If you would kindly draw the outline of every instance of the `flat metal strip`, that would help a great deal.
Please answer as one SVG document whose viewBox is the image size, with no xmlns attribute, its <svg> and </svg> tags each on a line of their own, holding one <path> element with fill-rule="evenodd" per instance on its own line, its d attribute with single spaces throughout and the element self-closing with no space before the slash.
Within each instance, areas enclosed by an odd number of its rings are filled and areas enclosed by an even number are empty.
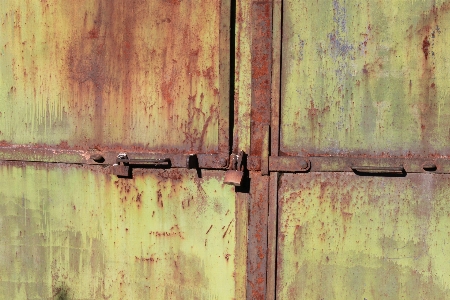
<svg viewBox="0 0 450 300">
<path fill-rule="evenodd" d="M 251 115 L 251 134 L 250 155 L 254 155 L 261 156 L 263 149 L 263 143 L 265 134 L 264 130 L 264 126 L 269 125 L 271 120 L 270 109 L 271 85 L 272 70 L 271 72 L 272 63 L 272 1 L 260 1 L 252 0 L 252 18 L 251 22 L 252 30 L 252 53 L 251 66 L 252 70 L 251 74 L 252 90 Z"/>
<path fill-rule="evenodd" d="M 248 245 L 247 268 L 247 299 L 265 299 L 266 293 L 267 259 L 267 240 L 268 198 L 269 176 L 262 176 L 258 173 L 251 171 L 250 176 L 251 181 L 250 188 L 250 202 L 248 224 Z"/>
<path fill-rule="evenodd" d="M 269 168 L 271 171 L 290 172 L 305 172 L 309 170 L 310 168 L 309 158 L 299 157 L 284 157 L 278 156 L 280 157 L 270 157 L 269 160 Z"/>
<path fill-rule="evenodd" d="M 270 127 L 269 125 L 265 125 L 262 127 L 265 134 L 264 134 L 262 147 L 261 152 L 261 175 L 269 175 L 269 167 L 270 143 L 269 138 L 270 140 Z"/>
<path fill-rule="evenodd" d="M 236 207 L 235 211 L 236 225 L 236 245 L 240 246 L 242 251 L 236 251 L 236 256 L 234 260 L 236 266 L 242 266 L 236 269 L 235 279 L 236 285 L 235 289 L 236 291 L 236 299 L 246 299 L 247 271 L 247 258 L 248 236 L 249 205 L 249 201 L 250 195 L 247 193 L 236 193 Z"/>
<path fill-rule="evenodd" d="M 282 0 L 273 0 L 272 25 L 272 71 L 271 102 L 271 156 L 278 156 L 279 152 L 279 140 L 280 132 L 279 128 L 280 124 L 280 113 L 281 79 L 281 55 L 282 19 Z"/>
<path fill-rule="evenodd" d="M 278 183 L 279 173 L 275 172 L 270 174 L 269 191 L 269 200 L 268 223 L 268 239 L 267 262 L 267 285 L 266 300 L 274 300 L 276 291 L 276 263 L 277 241 L 277 230 L 278 222 L 277 224 L 278 212 Z"/>
<path fill-rule="evenodd" d="M 432 173 L 445 174 L 450 173 L 450 158 L 446 157 L 432 158 L 403 158 L 381 157 L 376 158 L 360 157 L 309 157 L 287 156 L 269 157 L 269 168 L 271 172 L 353 172 L 355 168 L 357 172 L 379 173 L 383 173 L 383 169 L 387 172 L 393 168 L 397 169 L 401 168 L 407 173 Z M 305 166 L 309 163 L 310 167 L 306 170 Z"/>
<path fill-rule="evenodd" d="M 231 21 L 230 17 L 231 7 L 230 1 L 222 0 L 220 2 L 220 10 L 219 51 L 219 109 L 218 144 L 219 152 L 229 152 L 230 148 L 230 142 L 229 137 L 230 133 L 229 128 L 231 120 L 230 119 L 230 83 L 231 51 L 232 51 L 230 43 L 230 27 Z"/>
</svg>

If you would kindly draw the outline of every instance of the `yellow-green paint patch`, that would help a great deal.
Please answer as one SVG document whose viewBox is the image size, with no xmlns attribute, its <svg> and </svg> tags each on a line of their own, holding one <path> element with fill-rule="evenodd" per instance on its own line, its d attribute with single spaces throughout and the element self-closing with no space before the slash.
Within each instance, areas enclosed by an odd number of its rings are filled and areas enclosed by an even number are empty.
<svg viewBox="0 0 450 300">
<path fill-rule="evenodd" d="M 450 43 L 450 5 L 448 1 L 366 1 L 362 2 L 337 0 L 331 1 L 289 1 L 284 1 L 282 59 L 281 150 L 288 153 L 317 154 L 361 154 L 378 155 L 383 154 L 424 156 L 436 153 L 450 156 L 450 148 L 447 142 L 450 135 L 450 107 L 448 99 L 450 84 L 447 79 L 449 70 L 448 47 Z"/>
<path fill-rule="evenodd" d="M 26 1 L 4 0 L 0 9 L 0 141 L 16 144 L 38 144 L 57 145 L 64 141 L 66 146 L 81 148 L 108 147 L 137 147 L 155 151 L 173 149 L 188 151 L 217 152 L 220 108 L 219 91 L 221 84 L 219 71 L 220 51 L 221 35 L 221 0 L 204 0 L 201 5 L 188 1 L 85 0 L 81 1 Z"/>
<path fill-rule="evenodd" d="M 409 174 L 405 177 L 363 177 L 348 173 L 316 173 L 312 174 L 283 174 L 280 181 L 279 198 L 278 274 L 277 291 L 278 299 L 450 299 L 450 285 L 448 255 L 450 248 L 449 236 L 450 212 L 448 205 L 448 195 L 450 191 L 450 175 Z"/>
<path fill-rule="evenodd" d="M 224 172 L 202 171 L 203 178 L 197 178 L 196 171 L 178 170 L 157 170 L 140 173 L 136 171 L 133 179 L 120 179 L 110 174 L 110 170 L 102 168 L 86 168 L 55 164 L 5 164 L 0 167 L 1 182 L 0 227 L 0 294 L 7 299 L 30 299 L 58 297 L 64 299 L 234 299 L 236 289 L 242 289 L 242 283 L 233 275 L 240 269 L 245 269 L 245 265 L 235 266 L 236 255 L 246 250 L 245 244 L 236 246 L 236 226 L 235 193 L 232 187 L 222 184 Z"/>
</svg>

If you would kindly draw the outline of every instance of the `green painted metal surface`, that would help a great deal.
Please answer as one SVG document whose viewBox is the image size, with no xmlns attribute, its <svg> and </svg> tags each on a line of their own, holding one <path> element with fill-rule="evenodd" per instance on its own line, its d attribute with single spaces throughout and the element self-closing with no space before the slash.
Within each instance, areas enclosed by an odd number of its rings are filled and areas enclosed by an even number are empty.
<svg viewBox="0 0 450 300">
<path fill-rule="evenodd" d="M 243 264 L 241 256 L 246 253 L 246 242 L 239 237 L 245 236 L 246 228 L 239 235 L 237 225 L 234 187 L 223 185 L 223 171 L 202 171 L 204 178 L 198 178 L 196 171 L 180 170 L 155 170 L 135 173 L 133 179 L 119 179 L 111 175 L 109 168 L 72 166 L 61 164 L 3 163 L 0 167 L 1 184 L 0 225 L 0 292 L 3 299 L 59 299 L 65 295 L 71 299 L 242 299 L 245 294 L 245 255 Z"/>
<path fill-rule="evenodd" d="M 448 46 L 450 42 L 450 5 L 448 1 L 354 1 L 338 0 L 301 1 L 285 0 L 283 4 L 281 131 L 280 150 L 285 153 L 308 155 L 328 154 L 333 155 L 385 155 L 410 156 L 449 155 L 450 109 L 448 98 L 449 83 L 448 78 L 449 63 Z"/>
<path fill-rule="evenodd" d="M 348 173 L 315 173 L 311 174 L 283 174 L 279 182 L 279 219 L 277 299 L 450 299 L 450 283 L 448 254 L 450 250 L 449 236 L 450 212 L 448 197 L 450 190 L 450 175 L 409 174 L 405 177 L 363 177 Z"/>
<path fill-rule="evenodd" d="M 87 0 L 79 1 L 62 0 L 28 1 L 4 0 L 0 8 L 0 141 L 11 144 L 37 144 L 84 149 L 93 148 L 129 148 L 157 151 L 185 151 L 217 152 L 221 144 L 221 136 L 227 136 L 228 128 L 229 43 L 228 39 L 229 5 L 227 1 L 214 0 L 202 1 L 202 5 L 188 1 Z"/>
</svg>

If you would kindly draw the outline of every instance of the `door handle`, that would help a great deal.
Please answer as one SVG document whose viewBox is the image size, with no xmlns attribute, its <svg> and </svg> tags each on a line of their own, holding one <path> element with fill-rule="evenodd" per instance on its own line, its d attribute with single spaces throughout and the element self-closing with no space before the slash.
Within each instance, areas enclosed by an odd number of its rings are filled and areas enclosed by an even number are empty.
<svg viewBox="0 0 450 300">
<path fill-rule="evenodd" d="M 386 167 L 376 166 L 351 166 L 351 169 L 356 173 L 378 174 L 406 174 L 405 170 L 403 166 Z"/>
</svg>

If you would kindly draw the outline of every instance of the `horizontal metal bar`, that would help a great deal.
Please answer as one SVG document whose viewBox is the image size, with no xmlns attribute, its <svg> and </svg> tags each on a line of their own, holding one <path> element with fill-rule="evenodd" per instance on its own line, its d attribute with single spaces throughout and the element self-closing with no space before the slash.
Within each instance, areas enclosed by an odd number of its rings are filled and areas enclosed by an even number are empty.
<svg viewBox="0 0 450 300">
<path fill-rule="evenodd" d="M 109 151 L 87 150 L 57 149 L 49 147 L 39 147 L 17 146 L 13 145 L 0 147 L 0 161 L 14 161 L 31 162 L 54 163 L 79 164 L 98 165 L 112 165 L 116 163 L 117 155 L 122 151 Z M 186 168 L 186 163 L 191 154 L 169 153 L 128 152 L 125 153 L 134 159 L 147 159 L 150 157 L 153 159 L 170 159 L 170 168 Z M 199 153 L 196 154 L 198 161 L 198 168 L 203 169 L 227 169 L 229 153 L 217 153 L 211 154 Z"/>
<path fill-rule="evenodd" d="M 429 172 L 441 174 L 450 174 L 450 157 L 411 158 L 389 157 L 367 157 L 333 156 L 308 157 L 294 156 L 270 156 L 269 161 L 269 171 L 274 172 L 353 172 L 352 166 L 389 167 L 403 166 L 406 173 L 420 173 Z M 12 161 L 58 163 L 98 165 L 115 165 L 119 151 L 110 151 L 59 149 L 42 147 L 12 146 L 0 146 L 0 161 Z M 167 153 L 127 152 L 128 155 L 134 159 L 166 159 L 170 159 L 170 168 L 186 168 L 186 161 L 191 154 Z M 198 169 L 227 169 L 229 160 L 229 153 L 204 154 L 196 154 L 198 161 Z M 247 156 L 247 169 L 251 171 L 261 171 L 261 156 Z M 309 164 L 305 170 L 305 163 Z"/>
<path fill-rule="evenodd" d="M 302 157 L 277 156 L 275 157 L 269 157 L 269 171 L 286 172 L 307 172 L 310 168 L 310 162 L 308 158 Z"/>
<path fill-rule="evenodd" d="M 423 167 L 426 164 L 430 162 L 430 159 L 422 158 L 398 158 L 382 157 L 378 158 L 358 157 L 309 157 L 311 164 L 311 172 L 354 172 L 355 166 L 360 169 L 359 172 L 364 172 L 381 173 L 390 171 L 395 172 L 420 173 L 427 172 Z M 438 171 L 442 172 L 446 169 L 443 168 Z M 449 167 L 447 171 L 450 171 Z"/>
<path fill-rule="evenodd" d="M 359 168 L 361 172 L 384 173 L 389 172 L 424 173 L 450 174 L 450 157 L 428 158 L 410 158 L 388 157 L 340 157 L 334 156 L 311 157 L 289 156 L 279 156 L 277 157 L 270 157 L 269 162 L 269 168 L 271 172 L 305 172 L 303 160 L 307 160 L 310 164 L 309 172 L 354 172 L 353 168 Z"/>
</svg>

